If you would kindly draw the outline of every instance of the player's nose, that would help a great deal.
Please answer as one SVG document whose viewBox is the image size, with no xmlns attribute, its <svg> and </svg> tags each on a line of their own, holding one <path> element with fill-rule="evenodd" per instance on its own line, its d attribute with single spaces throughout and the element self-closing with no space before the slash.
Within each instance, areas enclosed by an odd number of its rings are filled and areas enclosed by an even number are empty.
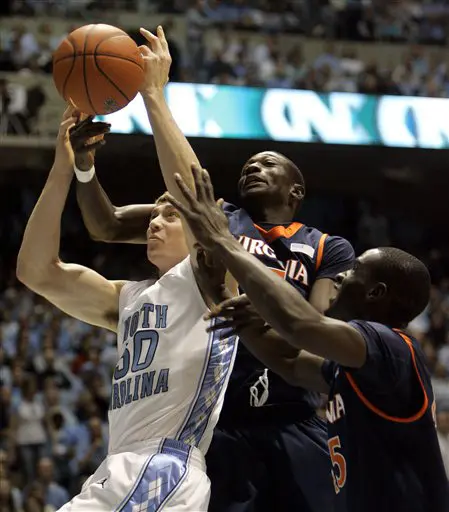
<svg viewBox="0 0 449 512">
<path fill-rule="evenodd" d="M 147 235 L 150 236 L 152 235 L 150 234 L 154 234 L 161 230 L 162 227 L 160 221 L 156 218 L 150 221 L 149 227 L 147 231 Z"/>
<path fill-rule="evenodd" d="M 244 176 L 248 176 L 252 174 L 256 174 L 261 172 L 262 170 L 261 166 L 260 165 L 256 163 L 251 163 L 246 169 L 244 174 L 246 175 Z"/>
</svg>

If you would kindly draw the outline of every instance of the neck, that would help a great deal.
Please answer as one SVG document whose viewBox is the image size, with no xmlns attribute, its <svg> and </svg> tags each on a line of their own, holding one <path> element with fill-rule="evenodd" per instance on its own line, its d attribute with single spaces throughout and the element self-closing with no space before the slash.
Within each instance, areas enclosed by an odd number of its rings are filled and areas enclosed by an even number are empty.
<svg viewBox="0 0 449 512">
<path fill-rule="evenodd" d="M 177 261 L 170 264 L 159 267 L 158 268 L 158 279 L 160 278 L 175 266 L 183 261 L 187 255 Z"/>
<path fill-rule="evenodd" d="M 282 224 L 292 222 L 293 218 L 292 208 L 287 205 L 272 205 L 262 206 L 249 203 L 243 207 L 254 222 L 268 222 L 274 224 Z"/>
</svg>

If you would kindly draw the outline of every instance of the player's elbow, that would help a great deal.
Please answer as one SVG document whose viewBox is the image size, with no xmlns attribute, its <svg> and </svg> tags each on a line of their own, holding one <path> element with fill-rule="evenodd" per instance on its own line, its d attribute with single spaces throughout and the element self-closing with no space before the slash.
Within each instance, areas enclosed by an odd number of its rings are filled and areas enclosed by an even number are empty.
<svg viewBox="0 0 449 512">
<path fill-rule="evenodd" d="M 16 276 L 19 281 L 34 292 L 41 293 L 45 288 L 49 280 L 50 270 L 50 265 L 47 266 L 43 265 L 39 266 L 35 264 L 19 254 L 16 267 Z"/>
<path fill-rule="evenodd" d="M 39 279 L 38 273 L 30 267 L 27 263 L 22 260 L 18 259 L 16 269 L 16 276 L 19 281 L 30 289 L 34 290 L 37 286 Z"/>
</svg>

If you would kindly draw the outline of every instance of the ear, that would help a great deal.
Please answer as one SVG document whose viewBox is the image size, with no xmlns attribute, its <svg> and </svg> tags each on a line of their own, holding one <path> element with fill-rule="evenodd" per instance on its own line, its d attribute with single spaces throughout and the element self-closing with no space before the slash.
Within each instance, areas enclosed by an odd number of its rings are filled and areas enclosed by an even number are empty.
<svg viewBox="0 0 449 512">
<path fill-rule="evenodd" d="M 295 202 L 299 203 L 304 199 L 305 193 L 304 187 L 301 185 L 296 183 L 290 188 L 290 192 L 289 197 L 290 202 L 294 201 Z"/>
<path fill-rule="evenodd" d="M 367 300 L 371 302 L 376 302 L 383 299 L 387 294 L 388 289 L 386 284 L 382 282 L 378 282 L 371 288 L 369 290 L 367 294 Z"/>
</svg>

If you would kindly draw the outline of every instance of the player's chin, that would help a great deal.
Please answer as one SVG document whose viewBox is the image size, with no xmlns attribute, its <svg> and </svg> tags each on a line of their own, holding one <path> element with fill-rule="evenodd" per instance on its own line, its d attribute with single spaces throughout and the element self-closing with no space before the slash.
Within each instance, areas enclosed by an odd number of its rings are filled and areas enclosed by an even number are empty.
<svg viewBox="0 0 449 512">
<path fill-rule="evenodd" d="M 153 247 L 149 245 L 147 247 L 147 258 L 149 262 L 156 266 L 158 266 L 158 262 L 160 262 L 163 260 L 164 256 L 165 255 L 161 254 L 161 250 L 156 247 Z"/>
</svg>

